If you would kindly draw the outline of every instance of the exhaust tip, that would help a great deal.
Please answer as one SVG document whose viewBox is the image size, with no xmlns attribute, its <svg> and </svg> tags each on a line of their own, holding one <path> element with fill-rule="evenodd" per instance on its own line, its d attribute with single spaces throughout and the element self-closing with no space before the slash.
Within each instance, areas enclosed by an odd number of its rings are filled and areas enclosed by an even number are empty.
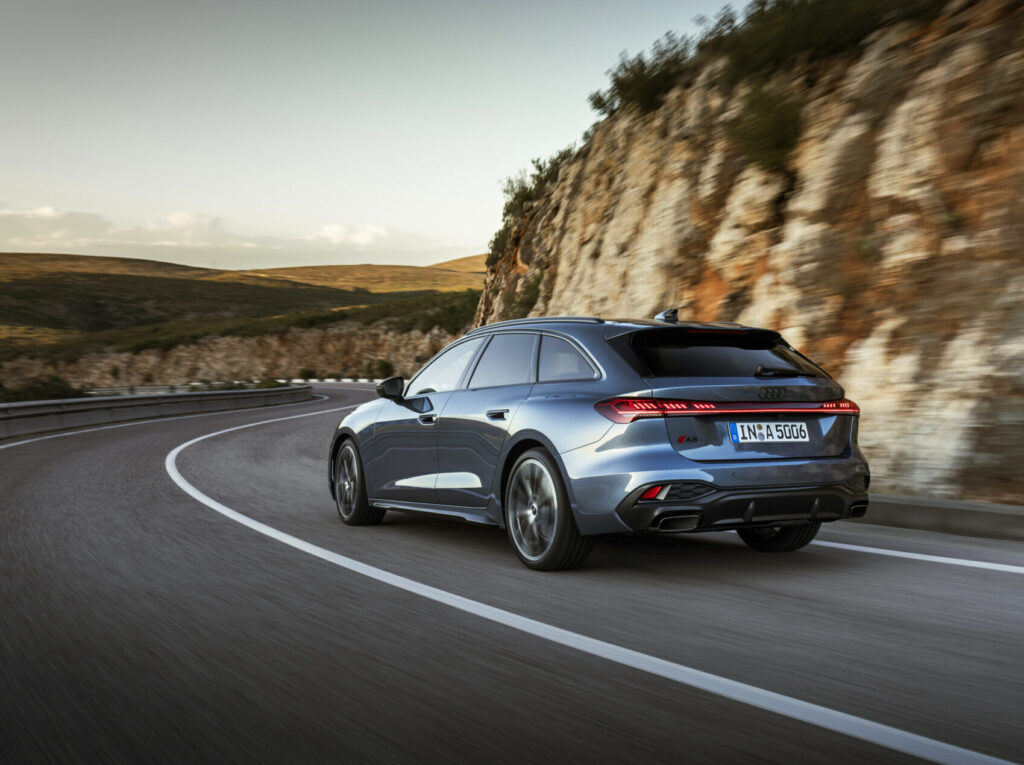
<svg viewBox="0 0 1024 765">
<path fill-rule="evenodd" d="M 655 529 L 660 532 L 665 533 L 677 533 L 691 531 L 697 527 L 701 518 L 700 514 L 688 514 L 684 515 L 678 515 L 664 516 L 657 519 Z"/>
<path fill-rule="evenodd" d="M 865 516 L 868 508 L 868 503 L 864 502 L 862 503 L 855 503 L 851 506 L 848 517 L 853 518 L 860 518 Z"/>
</svg>

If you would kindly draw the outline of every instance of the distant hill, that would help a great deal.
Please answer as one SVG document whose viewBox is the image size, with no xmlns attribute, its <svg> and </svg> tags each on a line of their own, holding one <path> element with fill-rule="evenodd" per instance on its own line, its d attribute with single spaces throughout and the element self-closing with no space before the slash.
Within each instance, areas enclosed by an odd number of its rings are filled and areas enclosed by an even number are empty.
<svg viewBox="0 0 1024 765">
<path fill-rule="evenodd" d="M 95 274 L 238 281 L 252 283 L 265 283 L 254 277 L 249 276 L 243 271 L 228 271 L 187 266 L 168 262 L 130 258 L 38 253 L 0 253 L 0 283 L 15 280 L 36 278 L 45 275 Z"/>
<path fill-rule="evenodd" d="M 484 274 L 487 269 L 486 265 L 487 253 L 478 255 L 468 256 L 461 258 L 434 264 L 430 268 Z"/>
<path fill-rule="evenodd" d="M 446 291 L 459 291 L 467 289 L 481 289 L 484 278 L 483 268 L 479 273 L 464 267 L 451 267 L 464 261 L 484 256 L 466 258 L 426 267 L 370 264 L 350 265 L 293 267 L 244 271 L 239 273 L 295 282 L 344 289 L 364 288 L 374 293 L 429 290 Z"/>
<path fill-rule="evenodd" d="M 481 288 L 483 275 L 433 267 L 360 265 L 285 268 L 260 271 L 206 269 L 141 259 L 29 253 L 0 253 L 0 340 L 24 349 L 93 332 L 103 332 L 159 323 L 281 316 L 311 311 L 373 304 L 412 294 Z"/>
</svg>

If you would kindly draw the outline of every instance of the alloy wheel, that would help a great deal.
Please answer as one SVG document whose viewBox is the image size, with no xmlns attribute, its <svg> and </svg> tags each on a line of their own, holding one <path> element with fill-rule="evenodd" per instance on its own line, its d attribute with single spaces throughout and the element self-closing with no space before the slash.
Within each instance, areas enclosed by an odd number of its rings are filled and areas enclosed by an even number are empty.
<svg viewBox="0 0 1024 765">
<path fill-rule="evenodd" d="M 508 520 L 512 539 L 521 555 L 530 560 L 539 560 L 548 550 L 554 541 L 558 518 L 558 496 L 553 479 L 545 465 L 538 460 L 531 458 L 520 463 L 510 481 L 508 496 Z"/>
<path fill-rule="evenodd" d="M 339 514 L 345 519 L 349 519 L 355 510 L 358 498 L 359 480 L 359 471 L 358 460 L 353 447 L 349 444 L 345 444 L 339 452 L 336 470 L 335 482 L 335 493 Z"/>
</svg>

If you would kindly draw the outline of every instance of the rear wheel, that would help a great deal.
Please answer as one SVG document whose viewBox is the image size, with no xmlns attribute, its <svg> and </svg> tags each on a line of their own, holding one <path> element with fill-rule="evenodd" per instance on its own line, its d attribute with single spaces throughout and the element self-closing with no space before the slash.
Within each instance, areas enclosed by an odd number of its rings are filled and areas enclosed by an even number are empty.
<svg viewBox="0 0 1024 765">
<path fill-rule="evenodd" d="M 379 523 L 387 512 L 383 509 L 371 507 L 367 500 L 366 489 L 358 451 L 352 440 L 346 440 L 337 453 L 334 468 L 334 492 L 338 513 L 342 521 L 349 525 L 371 525 Z"/>
<path fill-rule="evenodd" d="M 580 535 L 573 518 L 567 495 L 558 467 L 545 449 L 530 449 L 519 457 L 511 470 L 505 492 L 504 510 L 506 525 L 510 539 L 521 561 L 528 567 L 539 570 L 558 570 L 578 567 L 586 560 L 593 546 L 593 537 Z"/>
<path fill-rule="evenodd" d="M 767 552 L 785 552 L 797 550 L 807 545 L 813 540 L 821 525 L 820 521 L 801 525 L 738 529 L 737 533 L 748 546 L 755 550 Z"/>
</svg>

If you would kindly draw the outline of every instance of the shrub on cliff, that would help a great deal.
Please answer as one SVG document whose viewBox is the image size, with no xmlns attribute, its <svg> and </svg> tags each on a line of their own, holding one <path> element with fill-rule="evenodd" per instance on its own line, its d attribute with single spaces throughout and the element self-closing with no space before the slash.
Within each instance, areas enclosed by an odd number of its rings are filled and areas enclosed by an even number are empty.
<svg viewBox="0 0 1024 765">
<path fill-rule="evenodd" d="M 633 107 L 644 113 L 657 109 L 671 89 L 683 82 L 712 60 L 725 58 L 724 83 L 732 85 L 747 77 L 761 79 L 801 61 L 814 60 L 846 51 L 860 43 L 867 35 L 886 24 L 912 19 L 927 20 L 939 15 L 946 0 L 753 0 L 739 17 L 728 5 L 717 15 L 713 23 L 705 19 L 697 19 L 704 29 L 696 37 L 676 36 L 670 32 L 656 41 L 649 52 L 628 56 L 624 51 L 617 66 L 607 72 L 610 81 L 607 89 L 592 93 L 589 98 L 591 106 L 602 115 L 610 115 L 622 107 Z"/>
<path fill-rule="evenodd" d="M 502 225 L 491 240 L 486 264 L 488 268 L 495 264 L 508 245 L 511 231 L 516 221 L 521 219 L 528 204 L 542 197 L 556 181 L 561 165 L 575 153 L 575 145 L 569 145 L 546 159 L 538 158 L 531 160 L 533 170 L 529 173 L 523 171 L 506 179 L 503 186 L 504 202 L 502 217 Z"/>
<path fill-rule="evenodd" d="M 601 114 L 611 114 L 623 104 L 632 104 L 645 113 L 659 108 L 665 96 L 687 73 L 694 72 L 693 41 L 689 38 L 669 32 L 653 44 L 650 54 L 639 53 L 633 56 L 621 52 L 619 64 L 607 72 L 611 81 L 607 90 L 590 93 L 589 100 L 592 107 Z"/>
<path fill-rule="evenodd" d="M 928 20 L 937 16 L 947 0 L 756 0 L 747 7 L 743 22 L 731 28 L 721 29 L 705 41 L 705 49 L 727 55 L 728 63 L 725 73 L 727 82 L 735 83 L 749 76 L 759 76 L 791 66 L 801 59 L 814 60 L 841 53 L 857 45 L 868 35 L 885 24 L 910 19 Z"/>
<path fill-rule="evenodd" d="M 728 125 L 728 135 L 738 150 L 748 158 L 768 170 L 777 170 L 782 168 L 788 155 L 797 143 L 800 133 L 801 104 L 771 90 L 755 87 L 746 95 L 740 116 Z"/>
</svg>

